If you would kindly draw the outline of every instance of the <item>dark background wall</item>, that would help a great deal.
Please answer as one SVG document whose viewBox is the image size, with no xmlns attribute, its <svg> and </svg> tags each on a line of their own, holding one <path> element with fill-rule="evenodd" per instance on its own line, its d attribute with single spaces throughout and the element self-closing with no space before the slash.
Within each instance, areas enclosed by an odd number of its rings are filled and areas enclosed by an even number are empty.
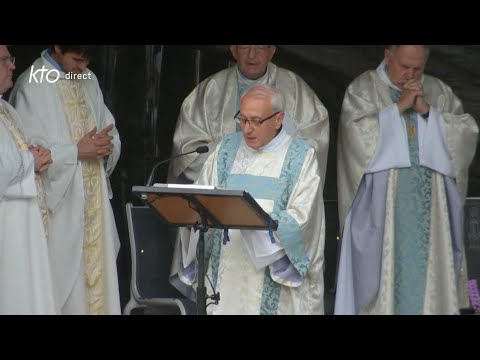
<svg viewBox="0 0 480 360">
<path fill-rule="evenodd" d="M 144 184 L 153 165 L 158 160 L 168 158 L 171 151 L 171 142 L 179 109 L 183 100 L 199 81 L 231 64 L 232 60 L 226 45 L 103 45 L 89 66 L 97 75 L 103 90 L 106 102 L 115 117 L 122 141 L 122 154 L 116 169 L 111 178 L 114 194 L 113 205 L 122 246 L 118 260 L 118 265 L 122 305 L 128 301 L 130 274 L 130 251 L 126 228 L 124 204 L 129 201 L 138 203 L 138 199 L 130 191 L 132 186 Z M 349 82 L 362 72 L 377 67 L 383 56 L 383 45 L 279 45 L 274 60 L 276 64 L 296 72 L 310 85 L 329 111 L 331 132 L 328 164 L 324 196 L 327 206 L 326 289 L 334 288 L 333 277 L 336 261 L 337 214 L 335 201 L 337 197 L 335 165 L 337 126 L 343 94 Z M 450 85 L 463 102 L 466 111 L 471 113 L 476 119 L 480 119 L 480 66 L 480 45 L 434 45 L 426 72 L 438 76 Z M 17 58 L 15 76 L 26 70 L 48 45 L 20 45 L 11 47 L 11 52 Z M 470 171 L 469 196 L 480 196 L 480 159 L 476 157 Z M 159 168 L 157 182 L 166 181 L 167 166 Z"/>
</svg>

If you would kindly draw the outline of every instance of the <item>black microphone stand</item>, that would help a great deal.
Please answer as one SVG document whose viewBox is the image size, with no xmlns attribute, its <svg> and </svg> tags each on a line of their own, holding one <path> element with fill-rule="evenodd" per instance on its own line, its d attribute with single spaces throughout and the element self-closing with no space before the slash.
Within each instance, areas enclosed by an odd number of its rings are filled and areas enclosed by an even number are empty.
<svg viewBox="0 0 480 360">
<path fill-rule="evenodd" d="M 177 158 L 183 156 L 198 152 L 195 150 L 187 153 L 183 153 L 168 159 L 158 162 L 153 168 L 147 181 L 146 186 L 149 187 L 153 185 L 154 176 L 159 166 Z"/>
<path fill-rule="evenodd" d="M 203 153 L 207 153 L 209 150 L 208 146 L 200 146 L 195 149 L 195 150 L 185 153 L 180 154 L 165 160 L 158 162 L 153 168 L 151 172 L 147 182 L 146 185 L 148 187 L 152 186 L 154 178 L 155 173 L 157 169 L 160 165 L 164 164 L 179 157 L 195 153 L 201 154 Z"/>
</svg>

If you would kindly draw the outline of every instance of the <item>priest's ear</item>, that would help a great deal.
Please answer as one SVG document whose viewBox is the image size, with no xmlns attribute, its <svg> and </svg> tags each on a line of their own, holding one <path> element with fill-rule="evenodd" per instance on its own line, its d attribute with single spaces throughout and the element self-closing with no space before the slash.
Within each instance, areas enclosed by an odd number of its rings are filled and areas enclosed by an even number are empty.
<svg viewBox="0 0 480 360">
<path fill-rule="evenodd" d="M 275 127 L 278 131 L 281 127 L 285 116 L 285 114 L 284 110 L 276 115 L 275 122 Z"/>
</svg>

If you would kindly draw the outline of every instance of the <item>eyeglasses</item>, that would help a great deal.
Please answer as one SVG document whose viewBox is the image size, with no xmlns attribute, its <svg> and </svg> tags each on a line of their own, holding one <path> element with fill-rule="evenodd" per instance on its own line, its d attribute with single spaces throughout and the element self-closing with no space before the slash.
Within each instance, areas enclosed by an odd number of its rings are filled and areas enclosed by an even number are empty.
<svg viewBox="0 0 480 360">
<path fill-rule="evenodd" d="M 10 63 L 15 64 L 15 57 L 11 56 L 3 56 L 5 57 L 0 57 L 0 64 L 6 65 L 7 64 L 10 62 Z"/>
<path fill-rule="evenodd" d="M 269 46 L 271 45 L 237 45 L 238 49 L 243 51 L 247 50 L 254 49 L 257 51 L 264 51 L 271 47 Z"/>
<path fill-rule="evenodd" d="M 266 118 L 262 119 L 252 119 L 242 118 L 240 115 L 240 111 L 238 111 L 234 117 L 234 119 L 240 122 L 241 126 L 245 126 L 248 123 L 251 127 L 256 128 L 257 128 L 261 125 L 266 121 L 272 118 L 280 113 L 282 111 L 279 111 L 273 114 Z"/>
</svg>

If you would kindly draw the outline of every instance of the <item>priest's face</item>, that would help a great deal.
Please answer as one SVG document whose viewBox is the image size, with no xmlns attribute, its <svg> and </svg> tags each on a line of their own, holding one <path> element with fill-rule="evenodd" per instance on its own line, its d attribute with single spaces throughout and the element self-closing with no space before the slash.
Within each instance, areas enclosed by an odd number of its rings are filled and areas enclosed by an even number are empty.
<svg viewBox="0 0 480 360">
<path fill-rule="evenodd" d="M 14 60 L 11 55 L 6 45 L 0 45 L 0 94 L 6 93 L 13 85 L 13 70 L 15 69 Z"/>
<path fill-rule="evenodd" d="M 273 45 L 231 45 L 230 50 L 240 69 L 243 75 L 249 79 L 255 80 L 263 76 L 266 72 L 268 65 L 276 51 L 276 47 Z"/>
<path fill-rule="evenodd" d="M 61 49 L 56 45 L 54 46 L 55 51 L 52 54 L 52 56 L 58 63 L 67 73 L 69 72 L 73 73 L 78 74 L 82 73 L 87 67 L 90 61 L 89 58 L 77 53 L 73 52 L 68 52 L 62 53 Z"/>
<path fill-rule="evenodd" d="M 284 112 L 274 112 L 272 109 L 270 98 L 266 97 L 254 97 L 248 94 L 246 94 L 242 99 L 239 117 L 243 120 L 240 121 L 241 127 L 246 144 L 251 148 L 258 149 L 270 143 L 277 135 L 281 126 L 284 116 Z"/>
<path fill-rule="evenodd" d="M 410 80 L 420 80 L 425 68 L 428 57 L 428 49 L 422 45 L 399 45 L 395 50 L 387 49 L 385 51 L 385 62 L 387 66 L 387 73 L 389 78 L 392 83 L 402 90 L 406 82 Z"/>
</svg>

